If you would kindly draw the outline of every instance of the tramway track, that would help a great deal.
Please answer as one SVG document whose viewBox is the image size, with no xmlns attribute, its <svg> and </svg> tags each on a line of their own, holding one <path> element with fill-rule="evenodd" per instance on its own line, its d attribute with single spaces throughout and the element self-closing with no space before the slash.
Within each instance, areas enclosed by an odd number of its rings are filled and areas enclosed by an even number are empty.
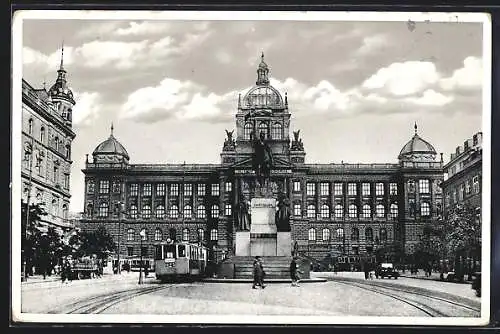
<svg viewBox="0 0 500 334">
<path fill-rule="evenodd" d="M 350 280 L 334 280 L 337 282 L 343 284 L 352 286 L 395 299 L 418 309 L 427 315 L 433 317 L 448 317 L 450 315 L 435 308 L 422 301 L 415 300 L 407 295 L 421 297 L 435 301 L 452 305 L 470 311 L 480 313 L 480 309 L 441 297 L 436 297 L 431 295 L 392 286 L 386 286 L 374 283 L 357 282 Z"/>
</svg>

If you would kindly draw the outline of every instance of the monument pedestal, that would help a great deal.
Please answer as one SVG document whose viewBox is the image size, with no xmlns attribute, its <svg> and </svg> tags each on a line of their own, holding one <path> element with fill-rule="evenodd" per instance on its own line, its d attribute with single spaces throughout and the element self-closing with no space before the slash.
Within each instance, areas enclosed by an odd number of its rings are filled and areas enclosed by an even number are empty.
<svg viewBox="0 0 500 334">
<path fill-rule="evenodd" d="M 249 256 L 251 255 L 250 250 L 250 232 L 248 231 L 243 231 L 239 232 L 236 232 L 235 249 L 235 255 L 238 256 Z"/>
<path fill-rule="evenodd" d="M 277 256 L 291 256 L 291 232 L 277 232 Z"/>
</svg>

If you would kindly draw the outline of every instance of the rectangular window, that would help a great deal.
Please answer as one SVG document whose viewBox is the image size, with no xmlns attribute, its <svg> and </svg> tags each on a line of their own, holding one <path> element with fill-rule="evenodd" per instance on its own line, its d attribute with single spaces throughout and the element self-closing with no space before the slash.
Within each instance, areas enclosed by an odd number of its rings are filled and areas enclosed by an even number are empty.
<svg viewBox="0 0 500 334">
<path fill-rule="evenodd" d="M 430 191 L 429 180 L 419 180 L 419 193 L 422 194 L 428 194 Z"/>
<path fill-rule="evenodd" d="M 362 195 L 365 196 L 369 196 L 370 194 L 370 184 L 368 183 L 362 183 Z"/>
<path fill-rule="evenodd" d="M 101 180 L 100 182 L 99 189 L 101 194 L 105 194 L 109 193 L 109 181 L 105 180 Z"/>
<path fill-rule="evenodd" d="M 467 180 L 465 183 L 465 190 L 466 194 L 470 194 L 471 190 L 471 185 L 470 180 Z"/>
<path fill-rule="evenodd" d="M 397 195 L 397 183 L 390 183 L 390 195 Z"/>
<path fill-rule="evenodd" d="M 138 194 L 138 184 L 131 184 L 130 187 L 130 195 L 133 196 L 137 196 Z"/>
<path fill-rule="evenodd" d="M 225 182 L 225 192 L 228 193 L 232 191 L 232 183 L 230 182 Z"/>
<path fill-rule="evenodd" d="M 307 183 L 306 188 L 306 194 L 309 196 L 314 196 L 315 194 L 315 185 L 316 187 L 315 183 Z"/>
<path fill-rule="evenodd" d="M 120 191 L 121 185 L 119 181 L 113 181 L 113 185 L 112 187 L 113 193 L 120 193 Z"/>
<path fill-rule="evenodd" d="M 478 194 L 480 191 L 479 176 L 474 176 L 473 179 L 473 190 L 474 194 Z"/>
<path fill-rule="evenodd" d="M 205 196 L 206 192 L 205 184 L 198 184 L 197 186 L 198 196 Z"/>
<path fill-rule="evenodd" d="M 329 194 L 329 183 L 321 183 L 320 186 L 320 192 L 321 196 L 328 196 Z"/>
<path fill-rule="evenodd" d="M 192 196 L 192 184 L 184 184 L 184 196 Z"/>
<path fill-rule="evenodd" d="M 165 194 L 165 184 L 157 184 L 156 187 L 156 196 L 164 196 Z"/>
<path fill-rule="evenodd" d="M 127 249 L 127 255 L 130 257 L 134 256 L 134 247 L 132 246 L 128 246 Z"/>
<path fill-rule="evenodd" d="M 294 216 L 301 216 L 301 204 L 299 203 L 295 203 L 294 206 Z"/>
<path fill-rule="evenodd" d="M 339 196 L 343 194 L 343 187 L 342 183 L 335 183 L 334 186 L 334 194 L 338 196 Z"/>
<path fill-rule="evenodd" d="M 210 237 L 211 241 L 217 241 L 218 238 L 217 229 L 211 229 L 210 233 Z"/>
<path fill-rule="evenodd" d="M 171 184 L 170 187 L 170 196 L 178 196 L 179 194 L 179 185 L 177 184 Z"/>
<path fill-rule="evenodd" d="M 219 196 L 220 192 L 219 194 L 219 184 L 215 183 L 211 185 L 211 192 L 212 196 Z"/>
<path fill-rule="evenodd" d="M 459 201 L 462 201 L 464 198 L 464 185 L 462 185 L 464 184 L 460 185 L 459 192 Z"/>
<path fill-rule="evenodd" d="M 356 184 L 354 183 L 349 183 L 348 186 L 348 195 L 353 196 L 357 195 L 357 193 Z"/>
<path fill-rule="evenodd" d="M 64 187 L 65 189 L 69 189 L 69 183 L 70 179 L 69 174 L 64 174 Z"/>
<path fill-rule="evenodd" d="M 150 184 L 144 184 L 143 187 L 143 196 L 151 196 L 152 190 L 152 185 Z"/>
<path fill-rule="evenodd" d="M 232 208 L 231 204 L 225 204 L 225 215 L 227 216 L 231 216 L 232 214 Z"/>
<path fill-rule="evenodd" d="M 59 181 L 59 176 L 58 178 L 59 171 L 57 166 L 54 166 L 53 171 L 53 180 L 54 184 L 56 184 L 57 185 Z"/>
<path fill-rule="evenodd" d="M 383 196 L 384 194 L 384 183 L 376 183 L 376 196 Z"/>
<path fill-rule="evenodd" d="M 300 181 L 294 181 L 293 184 L 293 191 L 296 192 L 300 192 L 301 190 L 301 185 Z"/>
</svg>

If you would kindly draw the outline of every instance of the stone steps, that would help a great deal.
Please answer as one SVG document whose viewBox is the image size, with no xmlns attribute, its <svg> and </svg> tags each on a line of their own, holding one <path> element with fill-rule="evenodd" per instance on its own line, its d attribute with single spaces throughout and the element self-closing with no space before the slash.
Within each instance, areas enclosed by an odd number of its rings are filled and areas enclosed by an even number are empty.
<svg viewBox="0 0 500 334">
<path fill-rule="evenodd" d="M 280 279 L 289 278 L 289 268 L 291 257 L 281 256 L 263 256 L 261 258 L 263 262 L 264 271 L 266 272 L 266 278 L 273 279 Z M 234 264 L 234 279 L 249 279 L 253 277 L 253 269 L 254 257 L 250 256 L 235 256 L 225 262 Z"/>
</svg>

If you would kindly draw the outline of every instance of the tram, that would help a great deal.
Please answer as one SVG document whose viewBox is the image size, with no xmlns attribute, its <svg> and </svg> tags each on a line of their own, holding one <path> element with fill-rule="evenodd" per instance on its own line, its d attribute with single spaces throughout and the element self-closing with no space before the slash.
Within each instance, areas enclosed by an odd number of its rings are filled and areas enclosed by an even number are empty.
<svg viewBox="0 0 500 334">
<path fill-rule="evenodd" d="M 208 249 L 202 245 L 183 242 L 168 241 L 155 244 L 155 263 L 154 263 L 156 278 L 162 281 L 173 280 L 194 280 L 198 278 L 203 277 L 206 273 L 208 258 Z"/>
</svg>

